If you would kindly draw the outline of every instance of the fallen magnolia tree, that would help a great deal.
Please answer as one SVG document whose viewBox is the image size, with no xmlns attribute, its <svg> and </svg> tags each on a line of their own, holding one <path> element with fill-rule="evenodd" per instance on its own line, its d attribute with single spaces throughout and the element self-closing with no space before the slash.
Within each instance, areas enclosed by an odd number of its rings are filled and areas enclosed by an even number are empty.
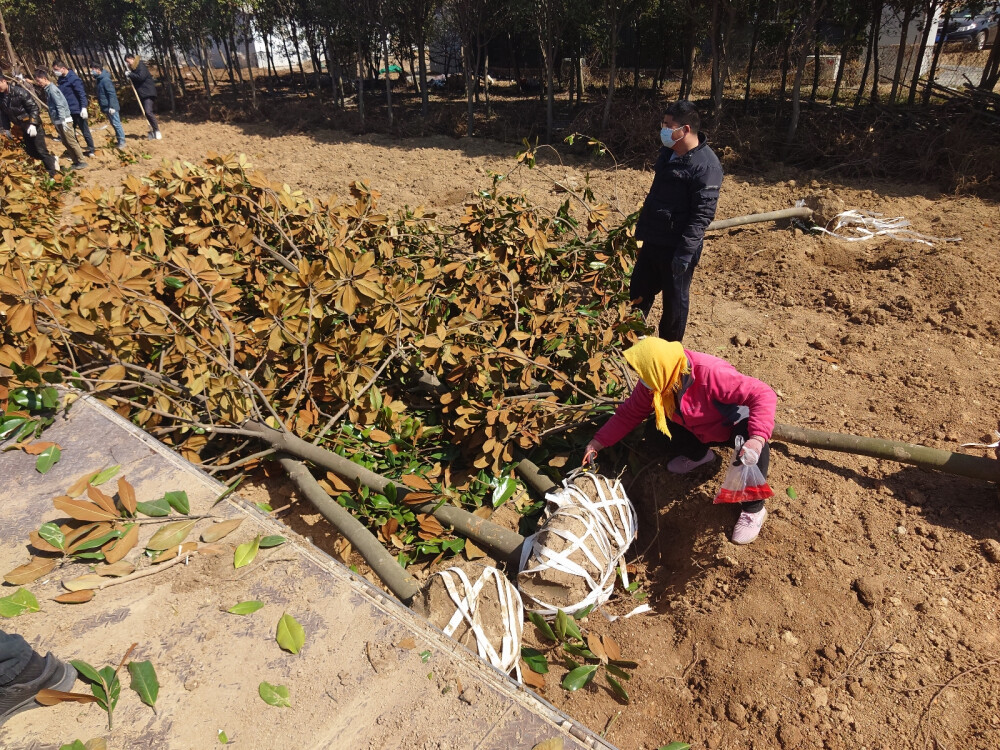
<svg viewBox="0 0 1000 750">
<path fill-rule="evenodd" d="M 391 215 L 378 211 L 378 194 L 357 182 L 346 200 L 312 200 L 253 171 L 243 157 L 210 157 L 204 165 L 165 164 L 145 178 L 128 177 L 119 191 L 82 190 L 65 224 L 61 194 L 43 187 L 44 177 L 16 151 L 0 151 L 4 169 L 0 184 L 0 312 L 8 323 L 0 335 L 0 398 L 7 413 L 19 406 L 8 398 L 36 382 L 65 382 L 93 395 L 213 473 L 235 474 L 279 453 L 309 459 L 320 487 L 380 537 L 404 564 L 420 555 L 459 551 L 463 540 L 451 538 L 448 508 L 474 510 L 489 499 L 517 450 L 528 451 L 592 413 L 612 409 L 629 377 L 615 350 L 646 329 L 628 304 L 627 271 L 631 264 L 631 225 L 607 230 L 608 209 L 576 196 L 552 213 L 500 191 L 501 180 L 469 201 L 460 222 L 449 228 L 418 208 Z M 379 490 L 344 480 L 314 455 L 317 450 L 397 481 Z M 424 494 L 419 503 L 402 503 L 399 486 Z M 315 450 L 310 458 L 288 450 L 289 444 Z"/>
</svg>

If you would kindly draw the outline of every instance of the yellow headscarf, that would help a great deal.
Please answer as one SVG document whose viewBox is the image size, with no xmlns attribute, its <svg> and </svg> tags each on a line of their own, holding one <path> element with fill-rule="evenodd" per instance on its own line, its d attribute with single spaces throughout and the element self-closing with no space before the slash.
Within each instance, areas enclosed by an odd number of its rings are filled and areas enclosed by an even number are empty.
<svg viewBox="0 0 1000 750">
<path fill-rule="evenodd" d="M 690 372 L 690 367 L 680 342 L 667 341 L 654 337 L 647 337 L 624 352 L 624 356 L 627 361 L 653 393 L 653 403 L 657 428 L 667 436 L 671 436 L 668 426 L 668 420 L 676 411 L 675 395 L 681 388 L 683 375 Z"/>
</svg>

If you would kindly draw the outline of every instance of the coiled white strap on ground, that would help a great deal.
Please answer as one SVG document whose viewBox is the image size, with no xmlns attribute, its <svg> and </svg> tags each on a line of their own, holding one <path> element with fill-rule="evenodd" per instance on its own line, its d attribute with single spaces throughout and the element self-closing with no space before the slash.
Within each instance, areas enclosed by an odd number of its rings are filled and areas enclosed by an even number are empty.
<svg viewBox="0 0 1000 750">
<path fill-rule="evenodd" d="M 514 668 L 518 681 L 522 680 L 519 663 L 524 614 L 521 597 L 509 580 L 495 568 L 487 567 L 473 585 L 463 569 L 452 567 L 434 574 L 441 576 L 447 591 L 457 609 L 442 632 L 451 638 L 463 619 L 474 634 L 479 656 L 507 675 Z M 494 644 L 490 642 L 481 625 L 481 611 L 479 607 L 479 595 L 489 580 L 495 583 L 499 599 L 503 634 L 499 654 Z M 464 588 L 464 594 L 457 589 L 456 576 Z"/>
<path fill-rule="evenodd" d="M 910 221 L 901 216 L 890 218 L 883 218 L 885 214 L 860 210 L 852 209 L 837 214 L 832 230 L 817 226 L 813 229 L 849 242 L 864 241 L 880 236 L 890 236 L 903 242 L 915 242 L 931 246 L 935 243 L 961 241 L 960 237 L 941 238 L 923 234 L 912 229 Z M 799 200 L 796 205 L 804 205 L 804 201 Z"/>
<path fill-rule="evenodd" d="M 547 494 L 546 499 L 548 503 L 560 506 L 570 502 L 580 505 L 594 513 L 619 552 L 623 554 L 636 538 L 638 519 L 634 508 L 625 493 L 621 481 L 617 478 L 611 479 L 578 467 L 563 480 L 563 488 Z M 589 482 L 595 487 L 599 500 L 594 502 L 576 485 L 581 479 Z"/>
</svg>

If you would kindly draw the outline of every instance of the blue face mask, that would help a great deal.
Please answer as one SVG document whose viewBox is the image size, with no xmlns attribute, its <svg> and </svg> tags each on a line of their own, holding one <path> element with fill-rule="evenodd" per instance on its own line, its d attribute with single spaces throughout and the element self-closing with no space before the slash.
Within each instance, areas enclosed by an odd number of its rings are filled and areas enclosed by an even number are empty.
<svg viewBox="0 0 1000 750">
<path fill-rule="evenodd" d="M 660 133 L 660 138 L 664 147 L 671 148 L 677 143 L 677 140 L 672 137 L 672 133 L 679 128 L 673 128 L 673 129 L 662 127 Z"/>
</svg>

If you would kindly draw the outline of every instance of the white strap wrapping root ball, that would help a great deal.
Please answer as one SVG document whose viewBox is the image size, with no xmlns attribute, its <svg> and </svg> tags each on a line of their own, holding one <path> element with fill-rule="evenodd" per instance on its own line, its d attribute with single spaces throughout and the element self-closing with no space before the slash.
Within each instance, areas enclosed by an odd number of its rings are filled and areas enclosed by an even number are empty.
<svg viewBox="0 0 1000 750">
<path fill-rule="evenodd" d="M 637 516 L 619 481 L 577 470 L 564 479 L 562 488 L 546 495 L 548 517 L 539 532 L 525 541 L 518 578 L 518 587 L 528 609 L 547 617 L 554 617 L 559 609 L 569 614 L 574 614 L 589 607 L 596 608 L 608 600 L 613 592 L 616 564 L 620 561 L 624 570 L 624 554 L 637 533 Z M 593 489 L 593 499 L 580 485 Z"/>
<path fill-rule="evenodd" d="M 520 680 L 519 663 L 524 616 L 522 601 L 518 591 L 502 573 L 493 567 L 486 567 L 474 584 L 464 570 L 456 566 L 433 574 L 424 589 L 430 587 L 434 578 L 440 578 L 454 606 L 454 611 L 442 629 L 447 636 L 452 637 L 463 623 L 474 636 L 476 649 L 480 657 L 505 674 L 515 669 Z M 487 586 L 489 595 L 496 594 L 496 598 L 488 596 L 494 603 L 494 607 L 485 607 L 481 604 L 486 598 L 483 593 Z M 500 632 L 499 643 L 485 632 L 484 620 L 489 620 L 487 627 L 493 633 Z M 439 612 L 436 621 L 441 621 Z"/>
</svg>

